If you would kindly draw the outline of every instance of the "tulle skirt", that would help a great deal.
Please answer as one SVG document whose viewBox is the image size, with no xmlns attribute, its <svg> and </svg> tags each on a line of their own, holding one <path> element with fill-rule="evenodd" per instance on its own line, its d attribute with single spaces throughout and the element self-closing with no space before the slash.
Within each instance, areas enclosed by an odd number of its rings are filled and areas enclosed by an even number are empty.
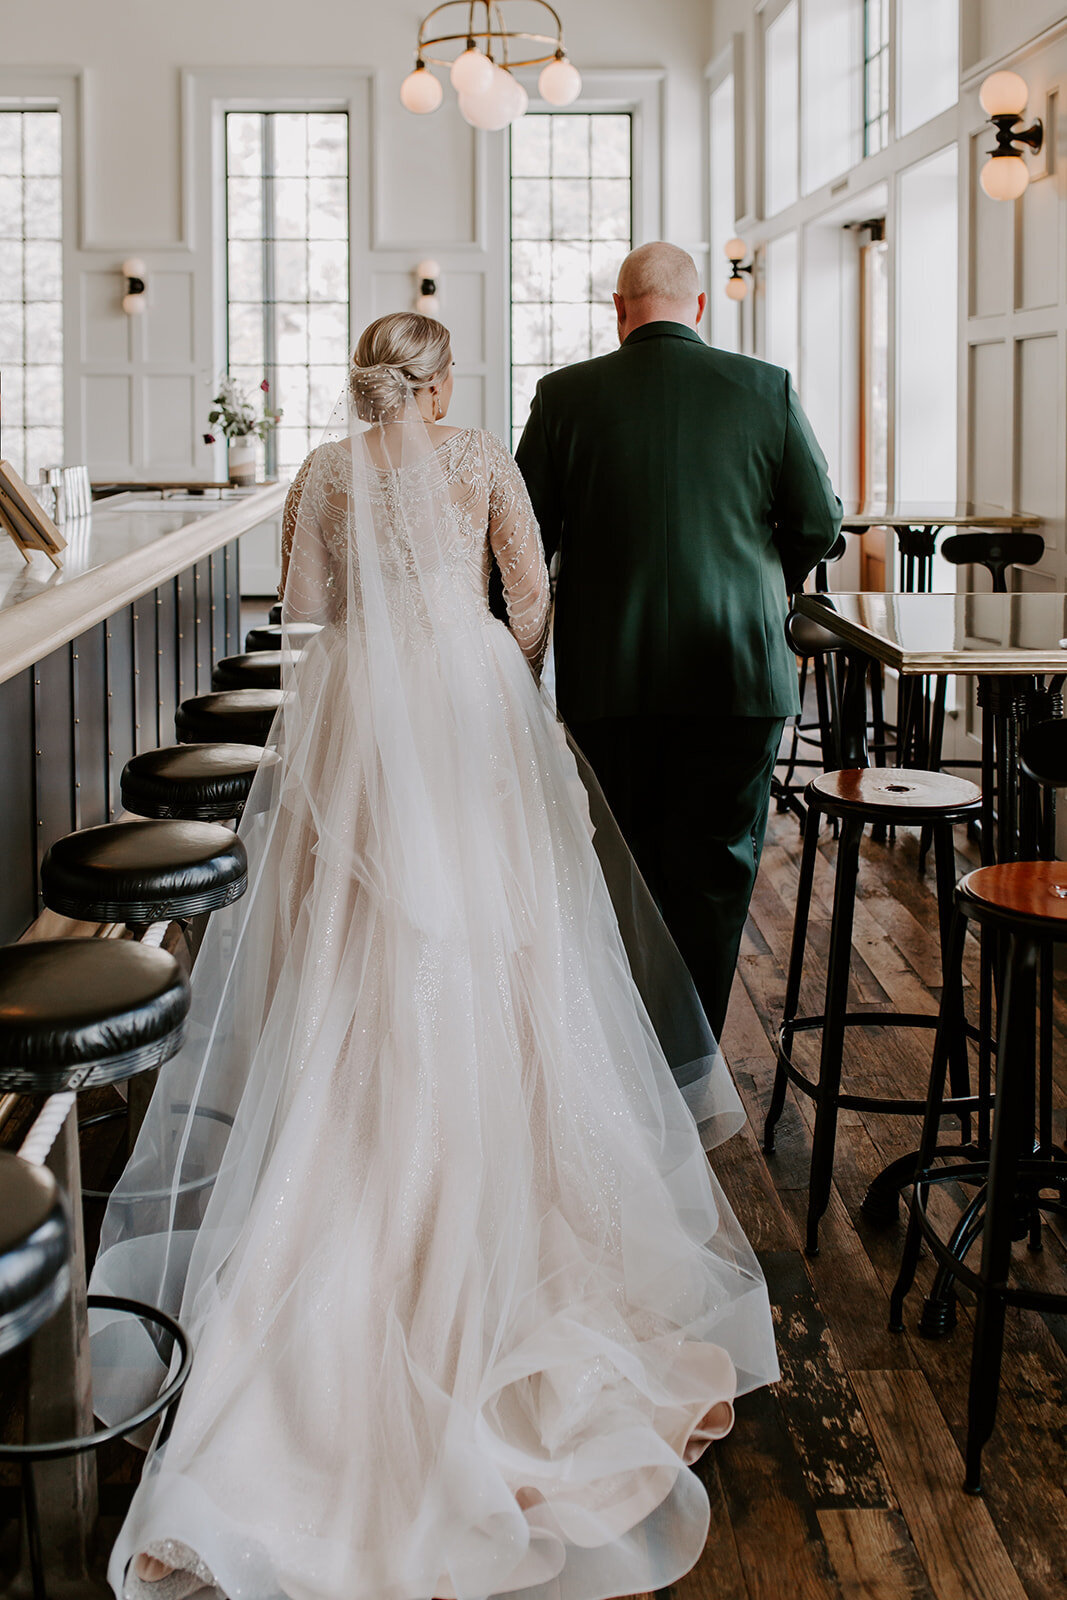
<svg viewBox="0 0 1067 1600">
<path fill-rule="evenodd" d="M 709 1167 L 704 1149 L 737 1129 L 744 1117 L 689 981 L 594 785 L 584 786 L 560 725 L 506 629 L 485 618 L 484 665 L 462 714 L 442 703 L 433 649 L 414 646 L 402 663 L 420 768 L 403 794 L 383 794 L 378 744 L 361 724 L 359 668 L 329 627 L 307 652 L 241 825 L 252 865 L 246 898 L 213 918 L 195 968 L 193 1021 L 184 1051 L 164 1068 L 134 1155 L 109 1207 L 92 1289 L 141 1296 L 178 1314 L 195 1341 L 195 1365 L 168 1441 L 152 1450 L 110 1564 L 117 1596 L 135 1552 L 188 1546 L 231 1600 L 417 1600 L 519 1593 L 530 1600 L 585 1600 L 663 1588 L 695 1564 L 707 1539 L 707 1496 L 687 1463 L 731 1426 L 735 1396 L 778 1375 L 767 1295 L 757 1263 Z M 98 1316 L 93 1325 L 97 1410 L 114 1418 L 160 1387 L 166 1362 L 148 1334 Z M 481 735 L 460 748 L 461 725 Z"/>
</svg>

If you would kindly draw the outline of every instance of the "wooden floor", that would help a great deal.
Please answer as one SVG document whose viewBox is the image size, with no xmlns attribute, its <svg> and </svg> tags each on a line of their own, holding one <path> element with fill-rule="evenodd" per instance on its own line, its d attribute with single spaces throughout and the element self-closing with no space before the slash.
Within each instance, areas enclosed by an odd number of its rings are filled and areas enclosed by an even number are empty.
<svg viewBox="0 0 1067 1600">
<path fill-rule="evenodd" d="M 834 1194 L 823 1225 L 821 1255 L 809 1261 L 801 1249 L 810 1141 L 810 1106 L 789 1095 L 774 1158 L 764 1159 L 758 1138 L 773 1076 L 772 1039 L 781 1010 L 800 849 L 795 819 L 773 815 L 723 1042 L 750 1114 L 750 1126 L 713 1154 L 716 1170 L 763 1264 L 775 1310 L 783 1376 L 779 1386 L 741 1399 L 733 1434 L 706 1454 L 698 1468 L 711 1498 L 712 1520 L 705 1556 L 669 1594 L 675 1600 L 1046 1600 L 1067 1596 L 1067 1524 L 1063 1432 L 1067 1345 L 1064 1320 L 1010 1312 L 998 1428 L 986 1452 L 986 1494 L 972 1499 L 960 1489 L 971 1318 L 965 1302 L 956 1331 L 945 1341 L 925 1342 L 914 1330 L 931 1269 L 925 1260 L 907 1308 L 908 1332 L 887 1332 L 888 1294 L 895 1276 L 902 1225 L 876 1232 L 858 1217 L 865 1186 L 886 1161 L 914 1146 L 918 1126 L 912 1120 L 842 1114 Z M 933 897 L 916 875 L 916 836 L 904 833 L 891 846 L 864 845 L 857 921 L 854 1000 L 859 1007 L 892 1004 L 916 1012 L 936 1012 L 940 968 Z M 858 1089 L 923 1093 L 932 1036 L 878 1030 L 849 1047 L 849 1083 Z M 835 845 L 827 832 L 821 850 L 812 923 L 810 1010 L 824 975 Z M 142 1458 L 122 1444 L 109 1447 L 101 1462 L 101 1503 L 114 1530 Z M 1049 1230 L 1043 1254 L 1021 1263 L 1037 1279 L 1067 1281 L 1065 1238 Z M 0 1569 L 11 1571 L 14 1497 L 10 1472 L 3 1472 L 0 1508 L 7 1512 L 7 1538 L 0 1538 Z M 100 1135 L 86 1151 L 86 1179 L 120 1159 Z M 1057 1060 L 1067 1065 L 1067 1005 L 1057 1001 Z M 12 1427 L 13 1387 L 2 1381 L 0 1403 Z M 18 1138 L 17 1122 L 4 1131 L 4 1144 Z M 1061 1078 L 1056 1101 L 1067 1105 L 1067 1086 Z"/>
</svg>

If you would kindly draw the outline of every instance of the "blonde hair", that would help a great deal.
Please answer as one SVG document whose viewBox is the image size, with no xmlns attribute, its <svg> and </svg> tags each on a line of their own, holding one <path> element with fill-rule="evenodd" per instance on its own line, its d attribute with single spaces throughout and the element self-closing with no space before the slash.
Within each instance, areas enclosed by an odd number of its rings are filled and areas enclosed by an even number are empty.
<svg viewBox="0 0 1067 1600">
<path fill-rule="evenodd" d="M 681 248 L 664 241 L 655 241 L 640 246 L 627 255 L 619 271 L 617 293 L 626 301 L 648 299 L 678 303 L 700 294 L 699 275 L 693 258 Z"/>
<path fill-rule="evenodd" d="M 424 389 L 451 364 L 450 335 L 448 329 L 434 319 L 412 312 L 397 312 L 379 318 L 364 331 L 357 344 L 350 374 L 350 393 L 355 410 L 362 420 L 383 423 L 398 415 L 413 392 Z"/>
</svg>

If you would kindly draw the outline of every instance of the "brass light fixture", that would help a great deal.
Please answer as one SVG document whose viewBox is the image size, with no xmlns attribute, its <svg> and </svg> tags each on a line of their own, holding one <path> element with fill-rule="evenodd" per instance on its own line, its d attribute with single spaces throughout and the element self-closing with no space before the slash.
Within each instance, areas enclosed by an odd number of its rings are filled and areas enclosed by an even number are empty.
<svg viewBox="0 0 1067 1600">
<path fill-rule="evenodd" d="M 429 66 L 448 66 L 462 116 L 474 127 L 494 132 L 508 126 L 524 114 L 528 105 L 527 91 L 514 75 L 516 67 L 542 66 L 538 86 L 542 99 L 559 108 L 572 103 L 581 91 L 581 76 L 565 54 L 561 18 L 547 0 L 448 0 L 430 11 L 419 26 L 415 68 L 401 83 L 400 98 L 406 109 L 419 115 L 434 112 L 443 100 L 443 86 Z M 507 14 L 520 5 L 527 14 L 534 5 L 549 15 L 551 33 L 507 26 Z M 443 49 L 451 53 L 443 55 L 431 53 Z"/>
<path fill-rule="evenodd" d="M 1030 181 L 1030 171 L 1018 145 L 1026 145 L 1036 154 L 1042 149 L 1044 133 L 1042 121 L 1037 118 L 1029 128 L 1016 130 L 1015 125 L 1022 121 L 1029 94 L 1028 85 L 1019 74 L 1009 71 L 997 71 L 985 79 L 980 90 L 980 102 L 996 131 L 996 148 L 991 152 L 980 173 L 981 186 L 987 195 L 996 200 L 1015 200 L 1023 194 Z"/>
</svg>

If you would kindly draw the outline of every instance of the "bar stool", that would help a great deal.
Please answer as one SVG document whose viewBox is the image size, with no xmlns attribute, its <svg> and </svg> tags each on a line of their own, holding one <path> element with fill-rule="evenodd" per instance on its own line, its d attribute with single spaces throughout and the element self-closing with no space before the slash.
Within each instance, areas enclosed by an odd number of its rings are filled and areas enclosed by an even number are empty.
<svg viewBox="0 0 1067 1600">
<path fill-rule="evenodd" d="M 30 1338 L 57 1310 L 70 1291 L 70 1227 L 65 1200 L 52 1174 L 6 1151 L 0 1153 L 0 1356 L 6 1355 Z"/>
<path fill-rule="evenodd" d="M 281 624 L 283 607 L 281 600 L 271 606 L 268 618 L 268 625 L 274 625 Z"/>
<path fill-rule="evenodd" d="M 121 775 L 121 800 L 123 807 L 141 817 L 219 822 L 240 817 L 263 755 L 262 747 L 246 744 L 210 743 L 178 745 L 144 752 L 128 760 Z"/>
<path fill-rule="evenodd" d="M 244 845 L 232 830 L 216 822 L 138 820 L 100 825 L 71 834 L 55 842 L 46 853 L 40 870 L 44 902 L 53 910 L 79 921 L 124 924 L 133 929 L 164 921 L 181 921 L 230 903 L 243 895 L 247 884 L 247 860 Z"/>
<path fill-rule="evenodd" d="M 72 1248 L 65 1265 L 70 1291 L 56 1301 L 31 1344 L 26 1443 L 0 1445 L 0 1459 L 18 1462 L 22 1470 L 27 1543 L 35 1600 L 44 1600 L 50 1572 L 57 1584 L 86 1577 L 97 1513 L 95 1469 L 80 1458 L 166 1413 L 165 1431 L 192 1364 L 188 1339 L 179 1324 L 157 1308 L 138 1301 L 87 1295 L 83 1229 L 79 1207 L 72 1216 Z M 190 1000 L 189 986 L 177 962 L 165 951 L 118 939 L 72 939 L 0 947 L 0 1091 L 50 1095 L 19 1154 L 38 1170 L 41 1218 L 56 1188 L 76 1195 L 81 1185 L 76 1109 L 77 1091 L 100 1084 L 120 1082 L 158 1067 L 181 1047 Z M 144 1322 L 178 1351 L 177 1369 L 152 1403 L 113 1426 L 93 1431 L 87 1310 L 98 1308 Z M 40 1261 L 56 1264 L 60 1226 L 52 1211 L 51 1232 L 41 1239 Z M 0 1210 L 5 1226 L 15 1226 L 1 1188 Z"/>
<path fill-rule="evenodd" d="M 218 741 L 233 742 L 263 746 L 267 744 L 275 717 L 282 703 L 283 692 L 278 688 L 246 689 L 213 692 L 186 700 L 179 706 L 175 718 L 175 726 L 178 739 L 183 744 Z"/>
<path fill-rule="evenodd" d="M 935 1017 L 889 1010 L 849 1012 L 847 1004 L 860 843 L 866 825 L 933 824 L 942 951 L 944 961 L 955 876 L 952 826 L 978 815 L 981 793 L 970 781 L 945 774 L 910 769 L 882 767 L 841 770 L 814 778 L 805 791 L 808 822 L 805 831 L 783 1017 L 778 1038 L 776 1076 L 764 1130 L 764 1149 L 769 1156 L 775 1152 L 774 1130 L 782 1112 L 789 1082 L 816 1102 L 816 1117 L 809 1180 L 806 1250 L 810 1256 L 818 1253 L 818 1225 L 830 1198 L 838 1109 L 864 1109 L 883 1113 L 921 1115 L 924 1101 L 840 1093 L 846 1030 L 857 1027 L 936 1028 Z M 800 1017 L 798 1010 L 821 816 L 833 818 L 840 823 L 824 1012 Z M 976 1104 L 968 1093 L 965 1041 L 961 1038 L 953 1048 L 953 1098 L 947 1108 L 966 1117 Z M 795 1035 L 814 1030 L 822 1030 L 818 1079 L 814 1082 L 792 1062 Z M 892 1220 L 897 1210 L 896 1190 L 891 1196 L 892 1216 L 873 1214 L 873 1207 L 864 1202 L 865 1215 L 880 1222 Z"/>
<path fill-rule="evenodd" d="M 305 647 L 316 635 L 322 632 L 322 625 L 311 623 L 291 623 L 281 626 L 280 608 L 276 622 L 273 617 L 269 624 L 256 626 L 248 630 L 245 639 L 245 651 L 250 652 L 266 650 L 281 650 L 283 646 L 298 649 Z"/>
<path fill-rule="evenodd" d="M 1028 1238 L 1031 1250 L 1041 1249 L 1041 1212 L 1067 1213 L 1067 1152 L 1053 1143 L 1051 1123 L 1052 1070 L 1038 1070 L 1035 1044 L 1036 976 L 1039 954 L 1048 959 L 1053 945 L 1067 943 L 1067 862 L 1011 862 L 980 868 L 966 875 L 958 885 L 924 1125 L 914 1174 L 910 1217 L 899 1275 L 891 1297 L 889 1327 L 903 1332 L 903 1304 L 914 1279 L 921 1244 L 925 1242 L 940 1265 L 938 1275 L 960 1280 L 974 1292 L 977 1302 L 970 1373 L 965 1488 L 971 1494 L 981 1493 L 981 1455 L 994 1427 L 998 1401 L 1006 1308 L 1010 1306 L 1056 1313 L 1067 1312 L 1067 1294 L 1010 1285 L 1012 1241 Z M 944 1098 L 946 1059 L 963 1023 L 962 960 L 967 922 L 975 922 L 1003 946 L 1004 960 L 998 1019 L 996 1086 L 991 1140 L 979 1136 L 980 1155 L 937 1167 L 939 1121 L 951 1105 Z M 930 1189 L 944 1182 L 979 1188 L 947 1242 L 937 1231 L 927 1211 Z M 979 1270 L 966 1266 L 966 1256 L 980 1234 L 982 1242 Z M 1061 767 L 1067 748 L 1061 741 Z"/>
<path fill-rule="evenodd" d="M 786 633 L 792 650 L 801 660 L 799 691 L 802 705 L 810 670 L 816 693 L 816 720 L 807 722 L 798 717 L 791 729 L 789 751 L 784 760 L 785 774 L 772 777 L 771 790 L 778 812 L 793 811 L 804 829 L 807 814 L 801 797 L 803 784 L 794 780 L 799 769 L 833 770 L 842 766 L 838 738 L 840 726 L 840 686 L 836 663 L 841 644 L 840 637 L 814 619 L 792 612 L 787 620 Z M 801 745 L 818 751 L 818 755 L 802 756 Z M 843 536 L 838 536 L 843 548 Z"/>
<path fill-rule="evenodd" d="M 301 657 L 302 651 L 278 648 L 257 650 L 222 658 L 216 664 L 211 677 L 212 691 L 221 691 L 251 688 L 281 689 L 283 675 L 291 671 Z"/>
</svg>

